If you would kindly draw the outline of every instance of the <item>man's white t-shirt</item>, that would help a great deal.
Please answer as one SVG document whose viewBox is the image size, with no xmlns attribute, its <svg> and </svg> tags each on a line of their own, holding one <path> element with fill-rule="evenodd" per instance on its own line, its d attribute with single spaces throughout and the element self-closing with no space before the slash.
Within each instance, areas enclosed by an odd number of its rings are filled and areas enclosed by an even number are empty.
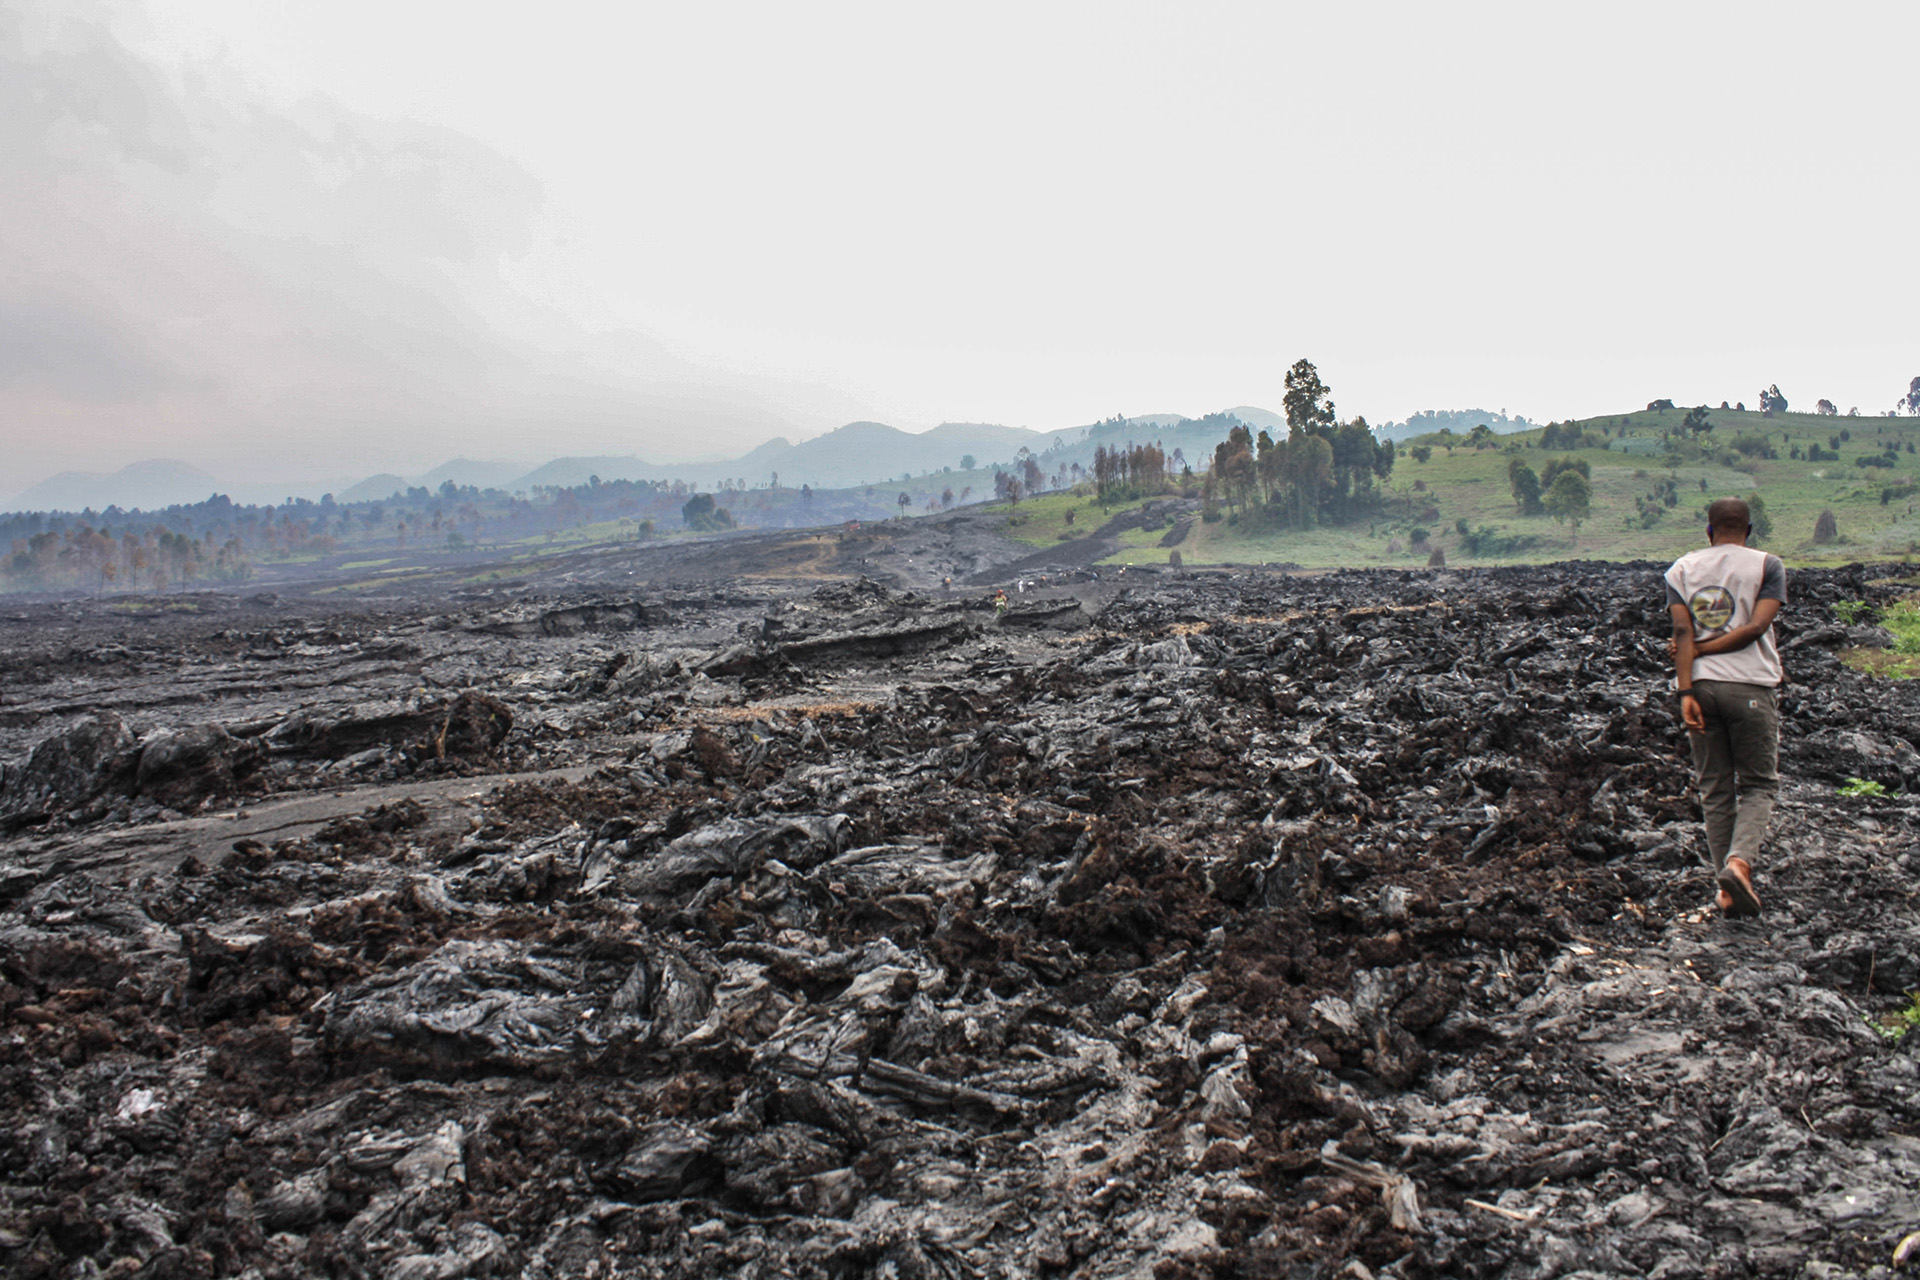
<svg viewBox="0 0 1920 1280">
<path fill-rule="evenodd" d="M 1695 550 L 1677 560 L 1665 575 L 1668 604 L 1685 604 L 1692 616 L 1696 643 L 1749 623 L 1760 599 L 1774 599 L 1786 604 L 1785 568 L 1779 557 L 1734 543 L 1724 543 Z M 1718 680 L 1777 687 L 1785 678 L 1775 642 L 1772 626 L 1753 644 L 1732 652 L 1695 657 L 1691 676 L 1695 680 Z"/>
</svg>

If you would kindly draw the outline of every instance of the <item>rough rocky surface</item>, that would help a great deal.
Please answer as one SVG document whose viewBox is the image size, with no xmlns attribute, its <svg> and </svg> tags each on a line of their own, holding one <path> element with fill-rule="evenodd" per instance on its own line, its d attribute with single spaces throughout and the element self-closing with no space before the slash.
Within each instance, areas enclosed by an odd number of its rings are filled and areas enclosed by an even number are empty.
<svg viewBox="0 0 1920 1280">
<path fill-rule="evenodd" d="M 1853 674 L 1831 652 L 1856 641 L 1829 606 L 1906 590 L 1863 570 L 1794 575 L 1783 800 L 1758 882 L 1771 910 L 1748 924 L 1715 919 L 1677 723 L 1662 692 L 1665 619 L 1653 566 L 1573 565 L 1512 571 L 1119 577 L 1021 593 L 1003 617 L 980 592 L 915 594 L 864 580 L 724 582 L 359 604 L 203 595 L 140 618 L 92 602 L 20 606 L 0 624 L 0 1269 L 17 1276 L 1117 1276 L 1840 1276 L 1881 1270 L 1920 1221 L 1920 1035 L 1892 1042 L 1872 1026 L 1920 983 L 1915 802 L 1836 795 L 1845 778 L 1920 786 L 1920 690 Z"/>
</svg>

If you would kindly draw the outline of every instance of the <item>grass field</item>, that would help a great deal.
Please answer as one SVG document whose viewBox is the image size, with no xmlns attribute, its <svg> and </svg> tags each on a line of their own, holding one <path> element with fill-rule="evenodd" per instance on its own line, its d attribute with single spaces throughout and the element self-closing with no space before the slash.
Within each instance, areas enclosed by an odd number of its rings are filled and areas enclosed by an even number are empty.
<svg viewBox="0 0 1920 1280">
<path fill-rule="evenodd" d="M 1089 535 L 1116 516 L 1139 507 L 1149 500 L 1143 497 L 1102 507 L 1090 492 L 1075 490 L 1050 493 L 1018 503 L 1001 522 L 1001 531 L 1008 537 L 1039 547 L 1048 547 L 1069 539 Z M 1153 541 L 1162 536 L 1163 530 L 1146 535 L 1130 530 L 1136 536 L 1149 536 Z"/>
<path fill-rule="evenodd" d="M 1426 528 L 1450 566 L 1545 562 L 1574 558 L 1666 561 L 1702 543 L 1705 504 L 1715 497 L 1761 494 L 1774 528 L 1764 545 L 1796 566 L 1907 558 L 1920 552 L 1920 498 L 1904 494 L 1882 504 L 1882 488 L 1920 478 L 1920 454 L 1906 452 L 1909 442 L 1920 448 L 1920 419 L 1857 418 L 1712 410 L 1703 443 L 1721 453 L 1735 437 L 1762 437 L 1778 457 L 1684 460 L 1662 448 L 1662 432 L 1680 432 L 1684 409 L 1605 416 L 1574 425 L 1608 432 L 1610 448 L 1542 451 L 1540 430 L 1495 438 L 1491 446 L 1478 449 L 1427 437 L 1432 456 L 1422 464 L 1403 446 L 1375 518 L 1339 527 L 1247 533 L 1228 523 L 1198 524 L 1178 549 L 1185 563 L 1294 563 L 1306 567 L 1424 566 L 1429 553 L 1410 550 L 1413 529 Z M 1592 469 L 1591 517 L 1576 530 L 1547 516 L 1520 516 L 1506 474 L 1515 449 L 1537 473 L 1553 457 L 1583 458 Z M 1060 530 L 1039 512 L 1073 505 L 1069 495 L 1053 495 L 1020 506 L 1035 513 L 1030 525 L 1011 531 L 1044 545 Z M 1493 529 L 1497 538 L 1531 539 L 1525 548 L 1474 555 L 1456 529 L 1462 519 L 1474 531 Z M 1114 562 L 1167 563 L 1157 534 L 1130 536 Z M 1654 494 L 1663 481 L 1672 481 L 1675 500 L 1649 524 L 1640 516 L 1639 500 Z M 1839 462 L 1793 459 L 1790 451 L 1816 443 L 1823 451 L 1844 430 Z M 1835 513 L 1839 537 L 1825 544 L 1814 543 L 1814 524 L 1824 508 Z M 1893 468 L 1856 466 L 1856 457 L 1881 454 L 1889 442 L 1899 449 Z M 1082 523 L 1099 512 L 1088 497 L 1080 496 Z"/>
</svg>

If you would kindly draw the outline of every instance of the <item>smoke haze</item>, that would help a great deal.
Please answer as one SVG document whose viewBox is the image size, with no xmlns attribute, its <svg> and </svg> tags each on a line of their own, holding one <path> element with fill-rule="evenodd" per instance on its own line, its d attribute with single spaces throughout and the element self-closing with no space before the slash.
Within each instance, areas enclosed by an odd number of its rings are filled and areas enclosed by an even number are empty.
<svg viewBox="0 0 1920 1280">
<path fill-rule="evenodd" d="M 370 119 L 319 95 L 282 110 L 237 86 L 163 74 L 93 22 L 48 19 L 0 9 L 0 147 L 10 175 L 0 189 L 0 409 L 9 445 L 8 475 L 23 480 L 62 466 L 104 471 L 152 454 L 176 455 L 239 477 L 303 473 L 356 478 L 387 462 L 423 469 L 474 445 L 526 458 L 642 443 L 670 457 L 740 450 L 777 433 L 822 429 L 837 415 L 791 411 L 736 381 L 728 387 L 631 331 L 596 336 L 513 290 L 500 265 L 528 252 L 542 187 L 514 161 L 450 128 Z"/>
<path fill-rule="evenodd" d="M 1055 429 L 1121 415 L 1279 403 L 1287 364 L 1315 359 L 1347 412 L 1390 421 L 1425 409 L 1485 404 L 1539 420 L 1616 411 L 1659 397 L 1718 404 L 1778 382 L 1793 401 L 1884 411 L 1920 368 L 1920 320 L 1906 303 L 1920 120 L 1907 103 L 1920 8 L 1617 4 L 1603 12 L 1506 5 L 974 5 L 960 11 L 859 4 L 459 6 L 403 0 L 0 0 L 0 433 L 8 449 L 0 496 L 67 469 L 104 473 L 161 457 L 237 482 L 421 473 L 457 455 L 536 465 L 560 455 L 636 455 L 652 463 L 739 456 L 775 435 L 798 441 L 860 418 L 920 431 L 947 420 Z"/>
</svg>

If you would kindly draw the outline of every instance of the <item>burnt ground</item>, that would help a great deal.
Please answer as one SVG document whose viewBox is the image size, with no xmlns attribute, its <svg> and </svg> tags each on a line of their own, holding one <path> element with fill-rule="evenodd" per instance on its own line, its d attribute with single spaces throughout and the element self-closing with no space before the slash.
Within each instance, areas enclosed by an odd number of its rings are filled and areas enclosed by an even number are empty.
<svg viewBox="0 0 1920 1280">
<path fill-rule="evenodd" d="M 1875 1029 L 1920 983 L 1915 883 L 1920 689 L 1852 673 L 1832 651 L 1871 637 L 1837 624 L 1831 605 L 1903 590 L 1866 570 L 1794 574 L 1781 806 L 1757 882 L 1770 910 L 1754 923 L 1717 919 L 1664 670 L 1656 567 L 1579 564 L 1498 571 L 1119 578 L 1015 595 L 1004 618 L 979 591 L 918 593 L 853 578 L 596 585 L 339 604 L 320 597 L 202 594 L 139 617 L 93 602 L 18 605 L 0 626 L 0 1263 L 9 1275 L 664 1276 L 1732 1276 L 1881 1274 L 1920 1218 L 1920 1040 Z M 1838 796 L 1849 777 L 1879 781 L 1886 797 Z"/>
</svg>

